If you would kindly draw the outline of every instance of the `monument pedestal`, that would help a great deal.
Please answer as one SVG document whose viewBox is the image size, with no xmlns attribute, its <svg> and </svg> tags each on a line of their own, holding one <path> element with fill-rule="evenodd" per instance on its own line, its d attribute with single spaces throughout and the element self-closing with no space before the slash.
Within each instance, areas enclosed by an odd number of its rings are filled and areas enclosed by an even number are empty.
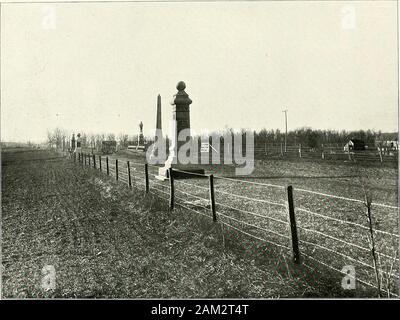
<svg viewBox="0 0 400 320">
<path fill-rule="evenodd" d="M 196 167 L 197 166 L 191 165 L 173 165 L 169 167 L 166 166 L 159 168 L 159 172 L 157 176 L 154 177 L 157 179 L 163 181 L 169 179 L 169 169 L 172 168 L 173 176 L 174 179 L 185 179 L 202 178 L 206 178 L 204 169 Z"/>
<path fill-rule="evenodd" d="M 205 170 L 198 165 L 192 164 L 180 164 L 176 162 L 176 157 L 170 156 L 166 161 L 163 167 L 160 167 L 156 179 L 163 181 L 169 179 L 169 169 L 172 169 L 173 173 L 173 177 L 177 179 L 200 178 L 204 178 Z"/>
</svg>

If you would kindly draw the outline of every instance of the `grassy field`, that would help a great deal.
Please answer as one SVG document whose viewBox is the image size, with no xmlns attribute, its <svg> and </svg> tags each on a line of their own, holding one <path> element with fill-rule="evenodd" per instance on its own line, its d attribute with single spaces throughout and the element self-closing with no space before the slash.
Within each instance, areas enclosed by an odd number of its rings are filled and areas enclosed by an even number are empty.
<svg viewBox="0 0 400 320">
<path fill-rule="evenodd" d="M 3 297 L 275 297 L 334 296 L 375 296 L 375 291 L 360 287 L 355 291 L 344 291 L 340 289 L 341 276 L 321 269 L 310 261 L 310 267 L 292 265 L 290 253 L 287 249 L 254 239 L 228 228 L 222 223 L 212 223 L 208 206 L 203 202 L 193 201 L 193 195 L 207 200 L 207 180 L 197 179 L 176 182 L 177 196 L 182 204 L 170 213 L 163 192 L 168 192 L 168 182 L 161 183 L 153 178 L 158 168 L 151 168 L 150 188 L 155 194 L 145 195 L 143 191 L 143 167 L 132 164 L 133 190 L 127 189 L 125 161 L 143 162 L 144 154 L 121 152 L 117 155 L 120 160 L 120 181 L 87 167 L 76 164 L 48 151 L 4 149 L 2 155 L 2 221 L 3 251 L 2 268 Z M 342 203 L 318 201 L 315 195 L 297 193 L 296 187 L 362 199 L 362 189 L 355 177 L 355 170 L 361 170 L 364 176 L 368 175 L 369 187 L 376 201 L 395 204 L 397 195 L 396 180 L 397 170 L 388 168 L 359 168 L 347 164 L 337 165 L 306 162 L 286 162 L 277 160 L 258 164 L 253 176 L 246 180 L 284 186 L 290 184 L 294 185 L 296 206 L 324 212 L 328 208 L 331 214 L 363 223 L 359 209 Z M 286 195 L 283 189 L 216 179 L 217 211 L 221 214 L 273 230 L 287 237 L 270 234 L 219 215 L 220 222 L 228 221 L 239 229 L 283 245 L 289 245 L 288 228 L 273 220 L 248 215 L 222 206 L 225 205 L 285 221 L 287 213 L 284 207 L 237 198 L 233 195 L 285 203 Z M 41 288 L 42 268 L 47 265 L 55 266 L 57 289 L 48 291 Z M 382 230 L 396 231 L 396 214 L 385 211 L 375 221 Z M 326 220 L 312 219 L 297 215 L 299 226 L 326 231 Z M 357 239 L 363 238 L 351 229 L 341 228 L 333 224 L 332 230 L 339 236 Z M 233 167 L 206 166 L 207 171 L 233 178 Z M 330 258 L 305 246 L 302 251 L 320 259 Z M 300 239 L 317 240 L 308 238 L 300 232 Z M 336 249 L 346 252 L 345 246 Z M 207 216 L 198 215 L 195 211 Z"/>
<path fill-rule="evenodd" d="M 220 229 L 206 220 L 179 209 L 169 212 L 167 206 L 151 195 L 145 196 L 141 190 L 129 190 L 126 186 L 91 169 L 77 165 L 47 151 L 3 150 L 2 159 L 2 263 L 3 297 L 222 297 L 274 297 L 322 294 L 318 288 L 311 288 L 300 271 L 290 271 L 284 260 L 274 257 L 273 253 L 265 253 L 265 248 L 257 244 L 248 243 L 259 251 L 245 256 L 240 248 L 233 246 L 238 238 L 225 234 L 223 243 Z M 54 266 L 56 273 L 56 289 L 47 291 L 41 288 L 42 268 L 47 265 Z M 262 264 L 257 256 L 270 257 L 267 264 Z"/>
<path fill-rule="evenodd" d="M 259 238 L 263 241 L 271 243 L 282 250 L 290 257 L 291 247 L 290 231 L 288 223 L 286 186 L 290 185 L 294 186 L 294 202 L 301 249 L 304 260 L 304 265 L 310 267 L 311 271 L 327 274 L 327 268 L 335 274 L 339 274 L 344 266 L 351 265 L 355 267 L 359 283 L 366 291 L 368 295 L 374 295 L 370 290 L 378 284 L 371 248 L 371 235 L 366 214 L 365 196 L 372 197 L 372 224 L 379 277 L 383 295 L 398 294 L 399 266 L 399 237 L 397 201 L 397 168 L 388 166 L 372 166 L 346 161 L 306 161 L 297 159 L 291 161 L 273 160 L 257 161 L 253 174 L 248 177 L 235 177 L 233 166 L 204 165 L 207 173 L 212 173 L 221 178 L 216 179 L 215 189 L 218 217 L 221 222 L 229 224 L 229 228 L 245 231 L 247 235 Z M 176 198 L 187 207 L 210 216 L 208 193 L 208 181 L 204 179 L 192 179 L 185 181 L 175 181 Z M 144 154 L 122 152 L 116 156 L 125 160 L 130 159 L 136 162 L 144 162 Z M 169 192 L 168 182 L 161 183 L 150 178 L 150 185 L 159 192 Z M 158 168 L 152 168 L 151 173 L 156 174 Z M 137 169 L 141 180 L 141 169 L 138 165 Z M 124 173 L 124 160 L 120 165 Z"/>
</svg>

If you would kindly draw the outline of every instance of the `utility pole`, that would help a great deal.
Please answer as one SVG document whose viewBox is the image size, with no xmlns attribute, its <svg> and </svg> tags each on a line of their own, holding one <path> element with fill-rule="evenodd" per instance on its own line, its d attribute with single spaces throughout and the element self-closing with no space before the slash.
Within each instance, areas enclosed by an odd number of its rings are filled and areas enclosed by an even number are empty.
<svg viewBox="0 0 400 320">
<path fill-rule="evenodd" d="M 281 111 L 285 113 L 285 142 L 284 146 L 285 154 L 287 151 L 287 114 L 288 110 L 287 109 L 283 111 Z"/>
</svg>

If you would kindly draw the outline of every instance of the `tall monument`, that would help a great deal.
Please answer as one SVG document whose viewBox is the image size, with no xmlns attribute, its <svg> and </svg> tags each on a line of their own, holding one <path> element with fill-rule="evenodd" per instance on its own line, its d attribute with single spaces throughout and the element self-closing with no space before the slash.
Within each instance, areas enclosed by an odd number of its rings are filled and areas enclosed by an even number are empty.
<svg viewBox="0 0 400 320">
<path fill-rule="evenodd" d="M 161 98 L 160 93 L 157 98 L 157 109 L 156 126 L 156 130 L 162 130 L 161 115 Z"/>
<path fill-rule="evenodd" d="M 157 106 L 156 123 L 155 140 L 157 139 L 164 140 L 163 137 L 162 130 L 161 111 L 161 98 L 160 94 L 158 94 L 157 101 Z M 157 150 L 157 149 L 154 144 L 150 157 L 150 159 L 156 156 Z M 160 141 L 160 143 L 164 143 L 165 142 Z M 165 160 L 165 159 L 166 158 L 162 159 Z"/>
<path fill-rule="evenodd" d="M 165 163 L 165 166 L 159 169 L 159 174 L 156 178 L 163 179 L 168 178 L 168 169 L 173 168 L 187 172 L 204 174 L 204 170 L 192 165 L 180 163 L 178 156 L 180 148 L 191 139 L 190 132 L 190 105 L 192 101 L 189 96 L 185 91 L 186 85 L 183 81 L 180 81 L 176 87 L 178 91 L 173 97 L 171 104 L 173 107 L 173 118 L 175 126 L 172 131 L 171 144 L 168 158 Z M 187 136 L 186 141 L 178 141 L 179 133 L 183 130 L 188 130 L 190 136 Z M 197 176 L 194 175 L 177 173 L 176 177 L 184 176 L 188 178 Z"/>
</svg>

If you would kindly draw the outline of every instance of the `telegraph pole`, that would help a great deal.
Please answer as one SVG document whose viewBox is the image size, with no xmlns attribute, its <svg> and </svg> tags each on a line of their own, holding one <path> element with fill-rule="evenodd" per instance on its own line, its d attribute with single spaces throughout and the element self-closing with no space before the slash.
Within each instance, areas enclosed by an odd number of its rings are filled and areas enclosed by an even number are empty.
<svg viewBox="0 0 400 320">
<path fill-rule="evenodd" d="M 283 111 L 281 111 L 285 113 L 285 142 L 284 147 L 285 145 L 284 149 L 286 154 L 287 150 L 287 114 L 288 110 L 287 109 Z"/>
</svg>

